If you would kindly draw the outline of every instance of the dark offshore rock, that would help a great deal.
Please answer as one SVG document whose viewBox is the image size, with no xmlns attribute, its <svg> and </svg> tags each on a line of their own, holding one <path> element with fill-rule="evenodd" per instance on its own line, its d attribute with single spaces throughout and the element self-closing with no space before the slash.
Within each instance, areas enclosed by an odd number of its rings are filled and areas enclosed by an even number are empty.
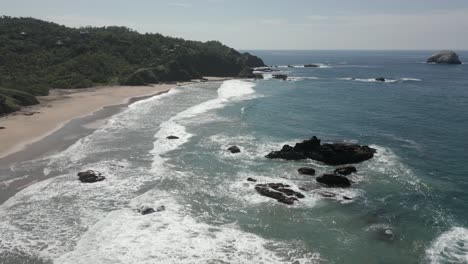
<svg viewBox="0 0 468 264">
<path fill-rule="evenodd" d="M 302 167 L 298 169 L 298 173 L 300 174 L 307 175 L 315 175 L 315 169 L 308 167 Z"/>
<path fill-rule="evenodd" d="M 1 126 L 0 125 L 0 129 L 7 129 L 5 127 Z"/>
<path fill-rule="evenodd" d="M 306 68 L 314 67 L 313 68 L 319 67 L 319 65 L 313 64 L 307 64 L 303 66 Z"/>
<path fill-rule="evenodd" d="M 338 175 L 342 175 L 346 176 L 357 172 L 357 169 L 353 166 L 348 166 L 344 167 L 338 168 L 334 170 L 334 173 Z"/>
<path fill-rule="evenodd" d="M 307 159 L 307 157 L 304 153 L 296 151 L 294 148 L 288 145 L 284 145 L 282 149 L 279 151 L 274 151 L 268 154 L 266 157 L 272 159 L 277 159 L 294 160 L 298 160 Z"/>
<path fill-rule="evenodd" d="M 297 192 L 287 187 L 291 186 L 280 183 L 270 183 L 266 184 L 257 184 L 254 189 L 261 195 L 275 199 L 279 202 L 284 203 L 289 205 L 294 204 L 295 201 L 298 201 L 298 197 L 300 199 L 306 197 L 301 193 Z"/>
<path fill-rule="evenodd" d="M 461 62 L 458 56 L 454 51 L 448 50 L 444 50 L 432 55 L 429 59 L 428 57 L 427 63 L 447 64 L 461 64 Z"/>
<path fill-rule="evenodd" d="M 171 140 L 175 139 L 179 139 L 179 137 L 171 135 L 172 136 L 168 136 L 167 139 Z"/>
<path fill-rule="evenodd" d="M 288 76 L 284 74 L 274 74 L 273 77 L 275 79 L 287 80 L 287 78 Z"/>
<path fill-rule="evenodd" d="M 240 153 L 241 151 L 239 147 L 236 146 L 232 146 L 227 149 L 227 150 L 232 153 L 234 154 L 236 153 Z"/>
<path fill-rule="evenodd" d="M 137 210 L 140 214 L 145 215 L 150 214 L 156 212 L 153 208 L 145 206 L 143 206 Z"/>
<path fill-rule="evenodd" d="M 87 170 L 89 171 L 79 172 L 78 174 L 79 180 L 84 183 L 92 183 L 100 181 L 102 181 L 106 178 L 103 176 L 101 176 L 101 173 L 93 171 L 94 170 Z"/>
<path fill-rule="evenodd" d="M 241 78 L 248 78 L 259 79 L 263 79 L 263 76 L 264 75 L 260 74 L 253 73 L 253 69 L 248 67 L 246 67 L 239 73 L 238 77 Z"/>
<path fill-rule="evenodd" d="M 327 185 L 329 187 L 349 187 L 352 185 L 351 184 L 350 180 L 343 176 L 336 175 L 332 174 L 325 174 L 321 176 L 316 178 L 316 181 L 323 184 Z"/>
<path fill-rule="evenodd" d="M 246 179 L 248 180 L 246 181 L 253 182 L 257 182 L 257 180 L 250 177 Z"/>
<path fill-rule="evenodd" d="M 321 141 L 314 136 L 310 139 L 297 144 L 293 147 L 286 145 L 279 151 L 274 151 L 268 154 L 266 157 L 272 159 L 299 160 L 308 158 L 319 161 L 329 165 L 340 165 L 358 163 L 372 158 L 376 150 L 367 146 L 363 146 L 355 144 L 336 143 L 328 144 L 321 144 Z"/>
<path fill-rule="evenodd" d="M 375 80 L 380 82 L 384 82 L 387 80 L 383 77 L 377 77 L 379 78 L 375 78 Z"/>
</svg>

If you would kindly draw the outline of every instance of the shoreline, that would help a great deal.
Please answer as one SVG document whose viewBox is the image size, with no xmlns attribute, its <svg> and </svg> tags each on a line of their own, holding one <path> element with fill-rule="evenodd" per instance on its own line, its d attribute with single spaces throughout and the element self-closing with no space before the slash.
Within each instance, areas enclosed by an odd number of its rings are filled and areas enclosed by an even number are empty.
<svg viewBox="0 0 468 264">
<path fill-rule="evenodd" d="M 0 182 L 0 204 L 2 204 L 18 192 L 32 184 L 42 181 L 55 176 L 56 175 L 46 175 L 40 172 L 32 177 L 18 173 L 12 170 L 11 166 L 15 164 L 19 164 L 58 153 L 66 149 L 80 139 L 85 137 L 91 134 L 105 124 L 107 119 L 123 111 L 135 102 L 163 94 L 176 87 L 198 82 L 188 82 L 173 84 L 166 84 L 142 87 L 148 89 L 149 93 L 143 92 L 140 96 L 133 94 L 115 102 L 114 104 L 101 105 L 98 109 L 87 114 L 79 116 L 72 116 L 60 124 L 60 127 L 54 130 L 49 130 L 47 134 L 40 138 L 36 137 L 34 142 L 27 143 L 21 142 L 23 146 L 22 149 L 0 157 L 0 175 L 4 173 L 9 176 L 5 182 Z M 80 94 L 87 93 L 86 98 L 100 92 L 102 88 L 95 88 L 78 91 L 73 94 Z M 40 115 L 24 116 L 18 121 L 15 117 L 20 116 L 17 114 L 9 117 L 19 124 L 24 123 L 24 120 L 32 120 Z M 211 82 L 224 81 L 232 78 L 205 77 Z M 57 100 L 68 107 L 75 101 L 62 98 Z M 42 102 L 33 109 L 37 109 L 48 108 Z M 8 128 L 0 130 L 0 133 L 9 131 Z M 0 118 L 0 126 L 3 126 L 1 121 L 6 117 Z M 116 87 L 103 87 L 111 90 Z M 0 145 L 5 144 L 4 141 L 0 141 Z M 59 108 L 49 107 L 56 110 Z"/>
<path fill-rule="evenodd" d="M 40 104 L 23 108 L 16 112 L 0 117 L 0 126 L 5 128 L 0 130 L 0 163 L 4 164 L 6 160 L 13 162 L 17 160 L 10 157 L 19 152 L 25 151 L 29 146 L 42 140 L 63 128 L 68 123 L 74 120 L 90 116 L 99 111 L 109 107 L 127 106 L 136 101 L 161 94 L 179 86 L 197 82 L 192 81 L 188 82 L 169 84 L 159 84 L 147 86 L 106 86 L 78 89 L 53 89 L 48 96 L 44 96 L 38 97 Z M 210 81 L 222 81 L 231 78 L 205 77 Z"/>
</svg>

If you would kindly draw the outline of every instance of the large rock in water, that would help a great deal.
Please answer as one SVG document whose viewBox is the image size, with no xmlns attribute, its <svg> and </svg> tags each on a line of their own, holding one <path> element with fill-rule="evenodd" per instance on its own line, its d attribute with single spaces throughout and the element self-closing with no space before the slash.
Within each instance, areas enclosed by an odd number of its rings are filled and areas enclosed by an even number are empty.
<svg viewBox="0 0 468 264">
<path fill-rule="evenodd" d="M 461 62 L 458 56 L 454 51 L 448 50 L 443 50 L 431 56 L 427 61 L 427 63 L 447 64 L 461 64 Z"/>
<path fill-rule="evenodd" d="M 272 159 L 299 160 L 309 158 L 330 165 L 340 165 L 358 163 L 372 158 L 376 150 L 367 146 L 363 146 L 355 144 L 334 143 L 330 144 L 321 144 L 321 141 L 314 136 L 310 139 L 297 144 L 293 147 L 286 145 L 279 151 L 274 151 L 268 154 L 266 157 Z"/>
</svg>

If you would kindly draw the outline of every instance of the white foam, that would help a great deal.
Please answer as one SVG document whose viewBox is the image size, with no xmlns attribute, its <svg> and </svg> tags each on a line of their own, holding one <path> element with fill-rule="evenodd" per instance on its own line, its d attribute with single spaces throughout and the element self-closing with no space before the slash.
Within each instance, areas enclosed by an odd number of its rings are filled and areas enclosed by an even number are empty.
<svg viewBox="0 0 468 264">
<path fill-rule="evenodd" d="M 468 229 L 461 227 L 454 227 L 446 232 L 440 235 L 431 245 L 426 251 L 426 255 L 428 263 L 433 264 L 463 263 L 468 263 Z"/>
<path fill-rule="evenodd" d="M 255 93 L 255 90 L 252 88 L 256 85 L 255 84 L 251 82 L 238 80 L 230 80 L 222 83 L 221 87 L 218 90 L 218 95 L 220 99 L 229 99 L 237 97 L 241 97 L 247 95 Z"/>
<path fill-rule="evenodd" d="M 423 79 L 411 78 L 402 78 L 399 80 L 404 81 L 408 81 L 421 82 L 422 80 Z"/>
<path fill-rule="evenodd" d="M 234 80 L 229 80 L 223 82 L 217 91 L 218 95 L 218 98 L 206 101 L 200 104 L 191 107 L 179 113 L 160 125 L 160 129 L 155 135 L 156 140 L 153 144 L 154 146 L 151 152 L 154 156 L 153 169 L 158 170 L 163 162 L 161 155 L 176 149 L 190 140 L 194 135 L 188 132 L 185 127 L 183 121 L 189 119 L 199 116 L 211 110 L 222 108 L 229 103 L 241 100 L 249 99 L 251 95 L 256 91 L 252 88 L 256 85 L 250 81 Z M 177 139 L 167 139 L 168 136 L 175 136 L 180 137 Z"/>
<path fill-rule="evenodd" d="M 315 77 L 288 77 L 287 79 L 291 81 L 296 81 L 311 80 L 317 80 L 321 78 Z"/>
<path fill-rule="evenodd" d="M 151 263 L 294 263 L 317 263 L 321 257 L 317 254 L 311 253 L 301 253 L 297 250 L 300 246 L 264 239 L 256 235 L 241 231 L 237 226 L 232 224 L 228 225 L 215 226 L 200 222 L 190 216 L 188 212 L 190 208 L 178 204 L 172 196 L 165 194 L 152 194 L 139 201 L 135 201 L 134 205 L 144 202 L 154 207 L 164 205 L 167 210 L 147 215 L 141 215 L 131 209 L 123 209 L 110 213 L 82 236 L 74 250 L 55 259 L 54 263 L 66 264 L 70 263 L 77 264 L 99 263 L 103 264 L 134 263 L 142 264 Z"/>
<path fill-rule="evenodd" d="M 344 80 L 360 82 L 373 83 L 387 83 L 406 82 L 418 82 L 422 81 L 421 79 L 413 78 L 409 78 L 391 79 L 387 79 L 386 77 L 385 81 L 379 81 L 374 78 L 361 78 L 348 77 L 344 78 L 336 78 L 339 80 Z"/>
</svg>

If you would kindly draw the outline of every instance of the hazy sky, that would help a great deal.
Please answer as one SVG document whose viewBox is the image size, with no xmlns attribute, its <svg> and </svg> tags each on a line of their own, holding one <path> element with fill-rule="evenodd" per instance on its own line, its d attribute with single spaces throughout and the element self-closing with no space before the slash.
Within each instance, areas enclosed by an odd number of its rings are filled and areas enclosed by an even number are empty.
<svg viewBox="0 0 468 264">
<path fill-rule="evenodd" d="M 123 25 L 143 32 L 157 32 L 167 35 L 203 41 L 210 40 L 218 40 L 237 49 L 442 49 L 468 50 L 468 0 L 287 0 L 157 0 L 73 0 L 0 0 L 0 15 L 19 16 L 30 16 L 74 27 L 85 26 Z"/>
</svg>

